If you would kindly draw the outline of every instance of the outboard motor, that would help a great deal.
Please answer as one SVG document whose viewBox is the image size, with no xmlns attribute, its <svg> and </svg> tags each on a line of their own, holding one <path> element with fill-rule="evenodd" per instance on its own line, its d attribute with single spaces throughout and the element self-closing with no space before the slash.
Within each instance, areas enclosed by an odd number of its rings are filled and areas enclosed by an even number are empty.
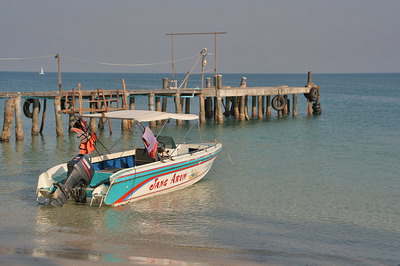
<svg viewBox="0 0 400 266">
<path fill-rule="evenodd" d="M 68 170 L 67 177 L 63 183 L 55 183 L 54 185 L 56 189 L 52 196 L 51 202 L 50 203 L 54 206 L 59 207 L 63 206 L 63 205 L 70 196 L 73 198 L 76 203 L 86 203 L 86 188 L 90 183 L 94 174 L 94 169 L 91 163 L 89 156 L 83 154 L 79 154 L 67 163 Z"/>
</svg>

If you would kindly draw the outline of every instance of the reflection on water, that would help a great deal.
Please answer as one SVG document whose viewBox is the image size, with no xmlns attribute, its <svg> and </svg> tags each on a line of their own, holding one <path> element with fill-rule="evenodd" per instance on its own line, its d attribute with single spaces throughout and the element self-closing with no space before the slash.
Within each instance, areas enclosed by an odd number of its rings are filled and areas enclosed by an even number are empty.
<svg viewBox="0 0 400 266">
<path fill-rule="evenodd" d="M 142 200 L 116 208 L 110 207 L 90 207 L 86 205 L 80 205 L 69 202 L 60 208 L 37 206 L 36 231 L 36 237 L 35 241 L 39 249 L 45 250 L 69 247 L 69 249 L 90 253 L 91 250 L 99 250 L 113 254 L 136 254 L 135 251 L 151 246 L 153 242 L 174 246 L 184 246 L 190 244 L 195 238 L 197 243 L 208 238 L 206 226 L 202 227 L 198 224 L 207 224 L 205 218 L 210 210 L 215 193 L 212 182 L 203 181 L 188 188 L 169 193 L 162 196 L 156 196 L 146 200 Z"/>
<path fill-rule="evenodd" d="M 134 256 L 128 256 L 108 254 L 87 253 L 76 251 L 65 251 L 49 250 L 33 249 L 11 248 L 4 248 L 0 247 L 0 256 L 4 255 L 23 256 L 30 256 L 36 258 L 53 259 L 51 258 L 59 259 L 63 259 L 68 260 L 63 263 L 70 263 L 75 264 L 78 260 L 91 261 L 99 263 L 103 262 L 114 263 L 126 263 L 134 265 L 207 265 L 203 263 L 200 264 L 191 262 L 189 263 L 182 261 L 175 260 L 169 259 L 146 257 Z M 8 262 L 12 264 L 19 265 L 19 257 L 15 257 Z M 31 260 L 22 260 L 22 264 L 32 264 Z M 54 262 L 55 265 L 62 264 L 59 260 Z M 46 261 L 41 261 L 42 264 Z"/>
</svg>

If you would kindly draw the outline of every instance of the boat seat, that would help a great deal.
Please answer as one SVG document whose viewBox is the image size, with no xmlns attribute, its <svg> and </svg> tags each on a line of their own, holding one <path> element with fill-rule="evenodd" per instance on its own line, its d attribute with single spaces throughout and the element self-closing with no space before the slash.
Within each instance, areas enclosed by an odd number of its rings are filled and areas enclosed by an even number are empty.
<svg viewBox="0 0 400 266">
<path fill-rule="evenodd" d="M 135 151 L 135 165 L 137 166 L 142 165 L 153 162 L 157 161 L 159 159 L 155 159 L 151 157 L 145 148 L 137 148 Z"/>
</svg>

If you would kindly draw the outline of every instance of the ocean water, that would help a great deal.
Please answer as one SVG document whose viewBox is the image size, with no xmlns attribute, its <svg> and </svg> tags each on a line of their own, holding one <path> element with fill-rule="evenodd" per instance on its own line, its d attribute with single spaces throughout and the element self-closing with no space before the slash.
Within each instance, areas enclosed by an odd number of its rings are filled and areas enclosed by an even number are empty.
<svg viewBox="0 0 400 266">
<path fill-rule="evenodd" d="M 35 137 L 30 136 L 30 121 L 24 117 L 26 138 L 23 142 L 0 143 L 0 262 L 3 254 L 29 255 L 34 257 L 71 258 L 81 262 L 90 261 L 155 264 L 173 263 L 177 264 L 200 263 L 239 265 L 274 264 L 283 265 L 400 265 L 400 74 L 313 74 L 313 82 L 321 86 L 321 105 L 323 112 L 318 116 L 308 116 L 305 111 L 305 97 L 299 97 L 298 117 L 286 116 L 278 119 L 275 112 L 268 118 L 240 123 L 228 118 L 222 126 L 210 121 L 190 134 L 189 139 L 219 140 L 225 147 L 205 179 L 189 188 L 116 208 L 107 207 L 95 208 L 67 203 L 63 208 L 45 208 L 36 204 L 35 192 L 38 175 L 52 166 L 67 161 L 78 153 L 78 142 L 73 134 L 56 138 L 52 102 L 48 101 L 45 129 L 42 135 Z M 84 88 L 121 88 L 121 78 L 125 78 L 128 89 L 160 88 L 165 74 L 125 74 L 63 73 L 63 88 L 77 87 L 79 81 Z M 58 90 L 57 73 L 48 73 L 0 72 L 0 91 Z M 224 74 L 223 85 L 237 86 L 242 76 L 247 76 L 248 86 L 305 85 L 307 74 Z M 138 133 L 121 134 L 116 123 L 111 136 L 106 128 L 100 135 L 106 145 L 119 141 L 114 150 L 129 147 Z M 165 128 L 166 132 L 182 137 L 188 124 L 178 130 L 172 122 Z M 147 108 L 147 99 L 143 97 L 136 100 L 137 108 Z M 188 87 L 199 87 L 199 77 L 195 76 Z M 192 103 L 192 113 L 198 113 L 197 103 Z M 0 100 L 1 120 L 3 116 L 4 100 Z M 65 128 L 68 120 L 64 117 Z"/>
</svg>

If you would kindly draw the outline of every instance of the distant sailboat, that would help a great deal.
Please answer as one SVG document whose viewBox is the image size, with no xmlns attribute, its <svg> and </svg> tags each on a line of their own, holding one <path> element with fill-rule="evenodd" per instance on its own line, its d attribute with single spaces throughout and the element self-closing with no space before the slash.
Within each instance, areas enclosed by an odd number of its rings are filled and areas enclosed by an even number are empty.
<svg viewBox="0 0 400 266">
<path fill-rule="evenodd" d="M 41 75 L 45 74 L 43 70 L 43 67 L 41 67 L 41 71 L 38 73 Z"/>
</svg>

